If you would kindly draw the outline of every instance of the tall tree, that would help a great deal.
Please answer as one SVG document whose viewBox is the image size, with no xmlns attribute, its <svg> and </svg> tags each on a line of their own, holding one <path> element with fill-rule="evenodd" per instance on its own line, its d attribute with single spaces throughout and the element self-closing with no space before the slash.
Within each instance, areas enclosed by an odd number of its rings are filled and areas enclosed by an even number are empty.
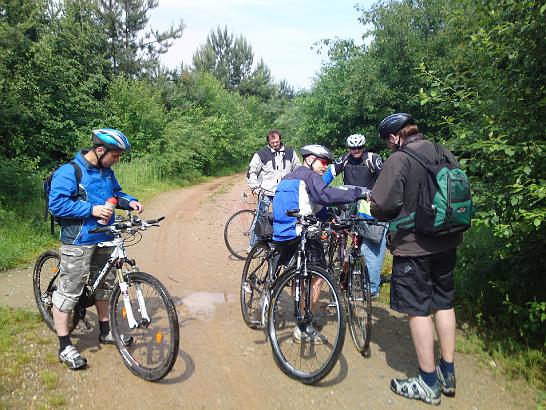
<svg viewBox="0 0 546 410">
<path fill-rule="evenodd" d="M 176 27 L 173 23 L 167 31 L 161 32 L 148 27 L 149 18 L 148 13 L 158 5 L 158 0 L 100 0 L 98 9 L 99 19 L 108 37 L 108 56 L 113 64 L 114 72 L 136 77 L 146 74 L 153 74 L 159 67 L 159 56 L 169 50 L 173 40 L 181 37 L 185 26 L 181 20 Z"/>
<path fill-rule="evenodd" d="M 235 37 L 233 33 L 229 33 L 226 26 L 223 29 L 218 26 L 216 30 L 212 30 L 208 36 L 206 41 L 193 56 L 193 65 L 197 71 L 206 71 L 210 73 L 223 84 L 227 89 L 236 89 L 242 81 L 250 75 L 254 59 L 252 48 L 243 36 L 239 36 Z"/>
</svg>

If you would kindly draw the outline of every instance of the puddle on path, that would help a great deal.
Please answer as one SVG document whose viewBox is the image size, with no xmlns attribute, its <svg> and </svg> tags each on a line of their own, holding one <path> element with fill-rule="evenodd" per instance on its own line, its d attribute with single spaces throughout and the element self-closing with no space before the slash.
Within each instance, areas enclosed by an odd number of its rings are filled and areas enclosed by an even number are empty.
<svg viewBox="0 0 546 410">
<path fill-rule="evenodd" d="M 235 301 L 235 295 L 230 293 L 208 292 L 192 292 L 175 301 L 175 305 L 180 305 L 186 308 L 189 312 L 191 316 L 207 320 L 213 319 L 217 306 L 229 303 Z"/>
</svg>

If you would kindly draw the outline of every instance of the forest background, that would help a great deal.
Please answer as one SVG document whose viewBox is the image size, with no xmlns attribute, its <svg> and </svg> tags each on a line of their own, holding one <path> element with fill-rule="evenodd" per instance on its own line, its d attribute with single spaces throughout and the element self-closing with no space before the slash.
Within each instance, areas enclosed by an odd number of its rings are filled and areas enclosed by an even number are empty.
<svg viewBox="0 0 546 410">
<path fill-rule="evenodd" d="M 159 56 L 167 50 L 171 41 L 183 35 L 183 24 L 161 33 L 148 28 L 148 12 L 158 4 L 156 0 L 66 0 L 0 0 L 0 271 L 30 260 L 52 242 L 48 224 L 43 221 L 42 180 L 54 167 L 70 159 L 79 148 L 90 146 L 90 129 L 107 126 L 123 130 L 134 146 L 116 172 L 127 191 L 145 198 L 157 192 L 212 177 L 244 170 L 255 150 L 264 145 L 268 128 L 281 128 L 287 144 L 298 148 L 307 143 L 320 143 L 342 153 L 346 136 L 352 133 L 366 134 L 368 147 L 388 157 L 386 148 L 377 137 L 377 125 L 387 115 L 399 111 L 412 113 L 428 139 L 445 144 L 457 156 L 470 177 L 477 210 L 475 221 L 460 250 L 456 274 L 458 315 L 478 336 L 478 342 L 493 356 L 512 356 L 511 373 L 524 376 L 543 390 L 546 383 L 546 219 L 546 137 L 546 3 L 536 0 L 419 0 L 379 1 L 367 10 L 356 7 L 365 46 L 344 39 L 316 39 L 329 58 L 318 73 L 311 89 L 297 92 L 285 81 L 275 83 L 265 61 L 255 61 L 250 39 L 233 35 L 226 27 L 213 30 L 190 64 L 171 71 L 160 66 Z"/>
</svg>

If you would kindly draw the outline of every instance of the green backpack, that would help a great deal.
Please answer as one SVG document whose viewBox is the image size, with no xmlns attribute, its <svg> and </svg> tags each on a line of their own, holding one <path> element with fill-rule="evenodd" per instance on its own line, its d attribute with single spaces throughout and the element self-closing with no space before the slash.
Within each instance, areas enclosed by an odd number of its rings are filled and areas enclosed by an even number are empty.
<svg viewBox="0 0 546 410">
<path fill-rule="evenodd" d="M 389 222 L 389 232 L 394 232 L 398 230 L 412 230 L 416 233 L 431 236 L 440 236 L 465 231 L 470 227 L 473 210 L 469 180 L 464 171 L 449 161 L 442 146 L 435 143 L 436 155 L 435 160 L 429 161 L 418 153 L 404 146 L 400 151 L 409 155 L 425 168 L 426 172 L 425 181 L 420 183 L 419 194 L 416 211 L 409 215 Z"/>
</svg>

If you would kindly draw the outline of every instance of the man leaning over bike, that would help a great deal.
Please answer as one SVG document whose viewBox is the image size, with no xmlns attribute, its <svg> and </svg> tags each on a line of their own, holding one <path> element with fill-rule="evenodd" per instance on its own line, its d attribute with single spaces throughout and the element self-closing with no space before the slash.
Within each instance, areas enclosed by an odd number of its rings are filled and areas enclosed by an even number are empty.
<svg viewBox="0 0 546 410">
<path fill-rule="evenodd" d="M 49 211 L 60 221 L 61 258 L 59 284 L 52 297 L 53 306 L 52 311 L 56 331 L 59 341 L 59 360 L 72 370 L 86 367 L 87 361 L 72 344 L 68 330 L 69 316 L 82 292 L 90 274 L 97 274 L 110 255 L 112 248 L 96 246 L 100 242 L 106 241 L 111 238 L 105 233 L 92 234 L 88 232 L 98 226 L 98 220 L 106 220 L 110 224 L 114 221 L 113 209 L 104 204 L 109 197 L 116 197 L 119 208 L 137 210 L 140 214 L 144 209 L 142 204 L 135 198 L 123 192 L 111 167 L 118 162 L 123 154 L 131 149 L 130 143 L 123 133 L 114 129 L 105 128 L 92 131 L 93 149 L 79 151 L 74 158 L 75 164 L 81 168 L 81 181 L 78 187 L 74 169 L 69 163 L 62 166 L 53 175 L 48 202 Z M 109 324 L 108 302 L 115 280 L 115 272 L 111 271 L 101 287 L 97 291 L 95 299 L 100 330 L 99 342 L 103 344 L 113 344 L 113 339 Z"/>
<path fill-rule="evenodd" d="M 327 186 L 322 178 L 333 158 L 331 152 L 322 145 L 306 145 L 300 149 L 303 160 L 303 165 L 282 179 L 277 188 L 273 201 L 273 239 L 277 242 L 284 242 L 288 244 L 301 235 L 301 227 L 296 225 L 296 218 L 286 215 L 287 211 L 297 209 L 302 216 L 315 215 L 320 219 L 326 219 L 328 215 L 326 206 L 345 203 L 350 203 L 367 196 L 368 192 L 359 188 L 344 190 Z M 311 323 L 303 333 L 296 325 L 293 338 L 296 343 L 309 342 L 314 344 L 327 343 L 325 336 L 321 335 Z M 322 245 L 319 240 L 308 239 L 307 244 L 307 257 L 315 264 L 325 267 L 326 262 Z M 315 287 L 320 284 L 316 282 L 311 286 Z M 282 259 L 289 260 L 289 254 Z M 295 250 L 295 246 L 287 246 Z"/>
</svg>

